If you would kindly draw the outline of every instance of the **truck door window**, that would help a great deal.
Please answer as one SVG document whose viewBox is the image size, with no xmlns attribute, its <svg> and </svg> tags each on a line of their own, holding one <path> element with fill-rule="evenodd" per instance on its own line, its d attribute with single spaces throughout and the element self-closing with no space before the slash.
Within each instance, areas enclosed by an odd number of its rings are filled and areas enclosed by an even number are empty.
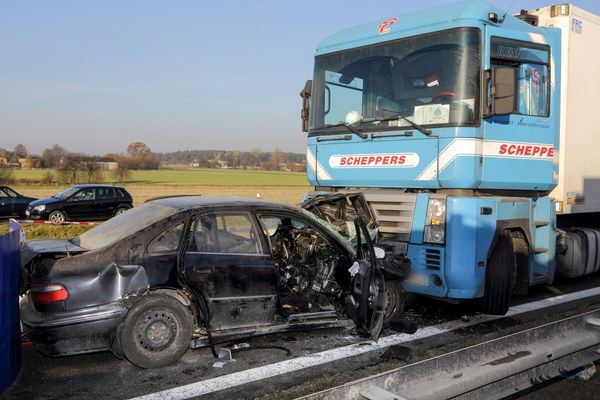
<svg viewBox="0 0 600 400">
<path fill-rule="evenodd" d="M 507 66 L 517 69 L 518 83 L 518 93 L 515 113 L 525 115 L 547 117 L 549 113 L 549 97 L 550 79 L 549 56 L 549 46 L 494 37 L 491 40 L 491 65 Z"/>
</svg>

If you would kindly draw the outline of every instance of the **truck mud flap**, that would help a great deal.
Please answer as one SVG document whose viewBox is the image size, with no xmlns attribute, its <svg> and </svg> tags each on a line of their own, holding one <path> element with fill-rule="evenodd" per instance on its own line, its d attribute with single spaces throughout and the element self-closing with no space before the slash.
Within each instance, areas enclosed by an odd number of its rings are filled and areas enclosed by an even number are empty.
<svg viewBox="0 0 600 400">
<path fill-rule="evenodd" d="M 560 275 L 573 278 L 597 272 L 600 268 L 600 257 L 598 253 L 600 246 L 600 229 L 584 228 L 575 228 L 567 233 L 566 239 L 567 249 L 564 259 L 564 264 Z"/>
</svg>

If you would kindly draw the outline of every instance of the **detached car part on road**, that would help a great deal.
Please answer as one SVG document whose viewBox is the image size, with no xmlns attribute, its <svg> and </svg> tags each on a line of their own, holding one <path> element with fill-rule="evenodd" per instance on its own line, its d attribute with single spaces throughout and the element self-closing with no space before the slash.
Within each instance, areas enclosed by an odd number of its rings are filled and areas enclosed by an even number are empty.
<svg viewBox="0 0 600 400">
<path fill-rule="evenodd" d="M 110 220 L 74 239 L 35 240 L 27 242 L 21 254 L 25 280 L 30 282 L 28 295 L 21 303 L 22 323 L 37 349 L 44 354 L 53 356 L 109 350 L 141 367 L 159 367 L 173 363 L 191 347 L 198 347 L 242 337 L 295 329 L 336 326 L 342 317 L 350 317 L 361 331 L 377 340 L 386 312 L 398 314 L 403 303 L 388 304 L 392 311 L 384 309 L 386 279 L 403 280 L 409 272 L 409 263 L 396 267 L 376 257 L 367 229 L 359 218 L 354 225 L 354 245 L 339 234 L 336 228 L 302 208 L 283 203 L 239 198 L 195 197 L 175 197 L 150 201 Z"/>
<path fill-rule="evenodd" d="M 25 213 L 27 218 L 47 220 L 58 223 L 64 222 L 68 220 L 105 220 L 122 213 L 133 207 L 131 195 L 122 187 L 109 185 L 76 185 L 65 190 L 53 196 L 37 200 L 32 202 L 28 205 Z"/>
</svg>

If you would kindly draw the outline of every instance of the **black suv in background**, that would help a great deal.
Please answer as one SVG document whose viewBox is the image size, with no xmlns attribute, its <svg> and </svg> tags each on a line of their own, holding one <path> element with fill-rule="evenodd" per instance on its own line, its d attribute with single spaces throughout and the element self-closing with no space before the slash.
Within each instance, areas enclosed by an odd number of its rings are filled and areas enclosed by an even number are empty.
<svg viewBox="0 0 600 400">
<path fill-rule="evenodd" d="M 106 185 L 78 185 L 69 188 L 53 196 L 37 200 L 30 203 L 26 210 L 26 217 L 33 219 L 41 219 L 56 222 L 63 222 L 69 220 L 103 220 L 108 219 L 133 207 L 131 195 L 122 187 Z"/>
</svg>

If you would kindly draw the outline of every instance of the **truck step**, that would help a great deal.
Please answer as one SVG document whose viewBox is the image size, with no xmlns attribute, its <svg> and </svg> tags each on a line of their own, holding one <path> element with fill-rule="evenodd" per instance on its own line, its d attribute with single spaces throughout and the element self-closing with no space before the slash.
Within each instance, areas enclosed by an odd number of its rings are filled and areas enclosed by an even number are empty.
<svg viewBox="0 0 600 400">
<path fill-rule="evenodd" d="M 548 253 L 546 252 L 550 251 L 546 248 L 540 248 L 542 247 L 538 248 L 536 246 L 535 251 L 536 256 L 538 254 Z"/>
<path fill-rule="evenodd" d="M 539 227 L 548 226 L 549 224 L 549 222 L 545 221 L 534 221 L 533 224 L 536 228 Z"/>
</svg>

